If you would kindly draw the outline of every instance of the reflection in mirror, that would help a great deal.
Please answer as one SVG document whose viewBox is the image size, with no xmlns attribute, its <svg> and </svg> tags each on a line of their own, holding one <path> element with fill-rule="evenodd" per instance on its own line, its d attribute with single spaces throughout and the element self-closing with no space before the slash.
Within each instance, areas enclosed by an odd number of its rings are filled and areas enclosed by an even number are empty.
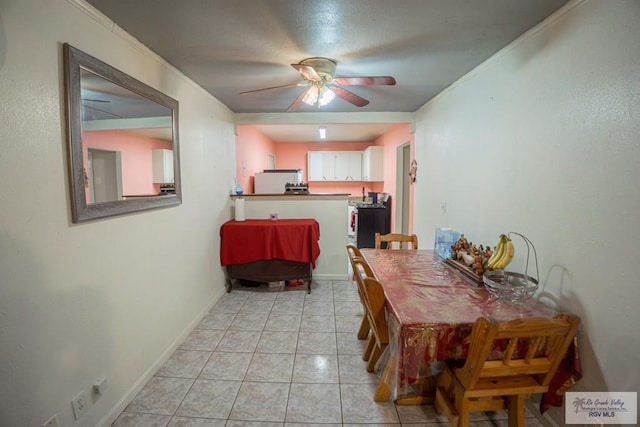
<svg viewBox="0 0 640 427">
<path fill-rule="evenodd" d="M 180 186 L 177 124 L 178 102 L 86 54 L 66 44 L 64 45 L 69 123 L 69 143 L 74 223 L 82 221 L 136 211 L 180 204 Z"/>
</svg>

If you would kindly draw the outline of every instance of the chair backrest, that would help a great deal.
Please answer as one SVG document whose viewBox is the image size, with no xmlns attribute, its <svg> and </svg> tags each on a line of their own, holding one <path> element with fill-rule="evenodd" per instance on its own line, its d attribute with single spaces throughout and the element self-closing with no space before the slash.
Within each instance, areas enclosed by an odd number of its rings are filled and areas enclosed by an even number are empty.
<svg viewBox="0 0 640 427">
<path fill-rule="evenodd" d="M 362 255 L 360 251 L 355 245 L 351 244 L 346 244 L 346 248 L 350 261 L 354 258 L 357 257 L 362 257 Z"/>
<path fill-rule="evenodd" d="M 356 275 L 360 281 L 359 286 L 362 286 L 362 291 L 370 326 L 379 344 L 388 344 L 389 341 L 385 307 L 386 303 L 386 299 L 383 288 L 374 275 L 368 264 L 361 258 L 354 259 Z"/>
<path fill-rule="evenodd" d="M 361 258 L 362 256 L 360 251 L 355 245 L 351 244 L 346 244 L 346 248 L 348 255 L 349 260 L 353 273 L 354 280 L 358 281 L 356 269 L 353 261 L 354 261 L 355 258 Z"/>
<path fill-rule="evenodd" d="M 354 278 L 357 284 L 359 292 L 364 292 L 364 278 L 369 277 L 374 277 L 374 273 L 369 265 L 363 258 L 359 257 L 354 257 L 352 260 L 352 264 L 354 272 Z"/>
<path fill-rule="evenodd" d="M 383 234 L 377 233 L 375 235 L 375 249 L 382 249 L 382 243 L 387 242 L 386 249 L 393 249 L 396 242 L 399 249 L 403 249 L 404 243 L 407 243 L 407 246 L 411 245 L 411 249 L 418 249 L 418 239 L 416 234 L 407 235 L 396 233 Z"/>
<path fill-rule="evenodd" d="M 356 283 L 359 296 L 361 302 L 364 307 L 365 311 L 369 311 L 367 305 L 365 298 L 365 293 L 363 281 L 363 277 L 373 277 L 373 273 L 372 270 L 366 261 L 362 258 L 358 256 L 350 257 L 350 259 L 353 271 L 353 276 Z M 367 315 L 365 312 L 365 316 Z"/>
<path fill-rule="evenodd" d="M 579 317 L 566 314 L 559 314 L 552 318 L 525 318 L 504 322 L 497 322 L 485 317 L 477 319 L 473 327 L 468 355 L 464 366 L 456 370 L 456 374 L 466 389 L 473 389 L 479 378 L 488 378 L 505 377 L 525 374 L 534 376 L 540 385 L 547 386 L 557 369 L 576 333 L 580 321 Z"/>
</svg>

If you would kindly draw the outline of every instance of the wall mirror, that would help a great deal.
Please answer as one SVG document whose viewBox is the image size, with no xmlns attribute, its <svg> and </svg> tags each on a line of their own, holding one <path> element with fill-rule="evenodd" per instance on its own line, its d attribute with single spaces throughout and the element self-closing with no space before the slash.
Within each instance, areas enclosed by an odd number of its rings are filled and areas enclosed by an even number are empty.
<svg viewBox="0 0 640 427">
<path fill-rule="evenodd" d="M 138 211 L 179 205 L 181 201 L 179 149 L 178 138 L 178 102 L 162 93 L 68 44 L 63 44 L 64 57 L 68 128 L 68 143 L 73 222 L 80 222 Z"/>
</svg>

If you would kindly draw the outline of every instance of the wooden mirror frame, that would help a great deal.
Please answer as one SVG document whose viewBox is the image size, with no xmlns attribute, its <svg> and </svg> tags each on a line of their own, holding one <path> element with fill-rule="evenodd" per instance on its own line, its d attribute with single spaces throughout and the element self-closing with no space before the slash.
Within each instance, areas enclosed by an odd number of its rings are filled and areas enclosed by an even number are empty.
<svg viewBox="0 0 640 427">
<path fill-rule="evenodd" d="M 71 189 L 72 221 L 76 223 L 135 212 L 152 209 L 181 205 L 180 168 L 178 134 L 178 102 L 170 97 L 93 57 L 65 43 L 63 48 L 65 71 L 65 78 L 69 169 Z M 172 132 L 175 194 L 160 195 L 96 203 L 86 203 L 85 166 L 83 160 L 83 147 L 82 134 L 83 128 L 81 86 L 81 70 L 86 70 L 135 93 L 172 111 Z"/>
</svg>

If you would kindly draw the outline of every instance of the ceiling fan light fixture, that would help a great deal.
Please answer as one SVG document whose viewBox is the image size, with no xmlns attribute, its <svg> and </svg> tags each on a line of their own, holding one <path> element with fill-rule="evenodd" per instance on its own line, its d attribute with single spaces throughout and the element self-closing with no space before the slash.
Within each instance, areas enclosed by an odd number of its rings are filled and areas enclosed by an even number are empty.
<svg viewBox="0 0 640 427">
<path fill-rule="evenodd" d="M 312 106 L 316 106 L 321 107 L 325 106 L 331 102 L 335 99 L 335 93 L 324 85 L 314 84 L 307 91 L 301 101 Z"/>
<path fill-rule="evenodd" d="M 324 85 L 320 90 L 320 96 L 318 101 L 319 107 L 322 107 L 330 103 L 335 97 L 335 93 Z"/>
<path fill-rule="evenodd" d="M 309 105 L 314 106 L 318 101 L 319 93 L 319 89 L 315 84 L 308 89 L 307 90 L 303 98 L 302 97 L 302 102 L 303 102 Z"/>
</svg>

